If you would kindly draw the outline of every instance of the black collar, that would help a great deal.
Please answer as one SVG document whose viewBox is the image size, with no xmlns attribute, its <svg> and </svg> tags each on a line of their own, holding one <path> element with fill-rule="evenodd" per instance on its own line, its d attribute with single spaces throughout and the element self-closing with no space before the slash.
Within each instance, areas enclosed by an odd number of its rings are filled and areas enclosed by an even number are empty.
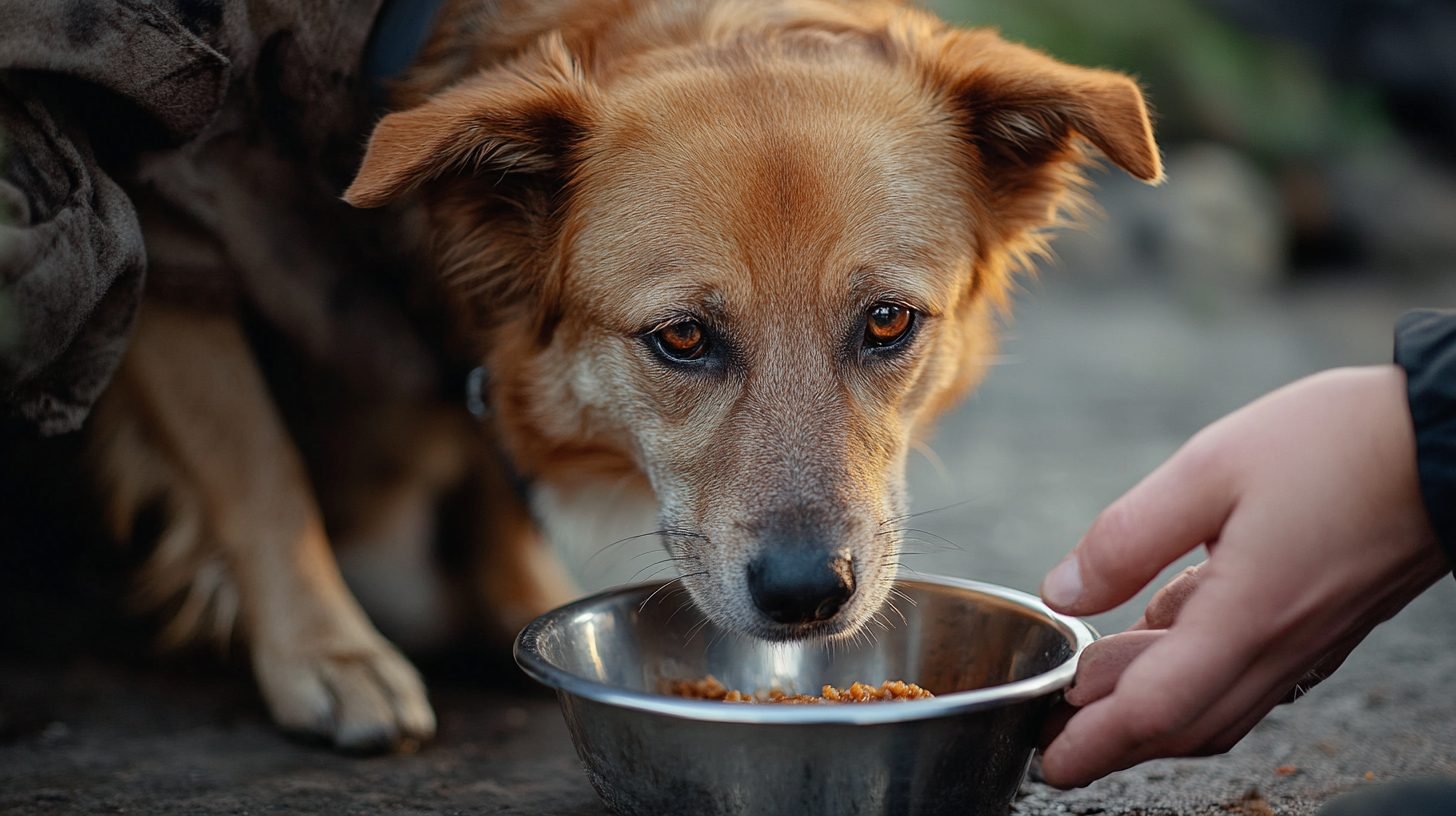
<svg viewBox="0 0 1456 816">
<path fill-rule="evenodd" d="M 363 71 L 376 102 L 384 103 L 388 84 L 397 78 L 414 63 L 433 29 L 433 24 L 445 0 L 384 0 L 368 42 L 363 60 Z"/>
</svg>

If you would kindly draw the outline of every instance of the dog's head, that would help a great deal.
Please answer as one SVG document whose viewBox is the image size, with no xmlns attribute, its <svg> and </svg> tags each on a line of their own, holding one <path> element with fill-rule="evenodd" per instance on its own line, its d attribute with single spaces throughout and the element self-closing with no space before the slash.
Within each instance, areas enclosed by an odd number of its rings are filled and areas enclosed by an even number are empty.
<svg viewBox="0 0 1456 816">
<path fill-rule="evenodd" d="M 1141 180 L 1157 180 L 1161 170 L 1141 92 L 1122 74 L 1070 67 L 984 31 L 957 30 L 894 3 L 697 3 L 696 11 L 620 23 L 621 29 L 552 33 L 512 58 L 380 122 L 347 200 L 375 207 L 415 189 L 429 214 L 436 254 L 486 352 L 503 439 L 517 466 L 532 478 L 562 481 L 635 472 L 644 475 L 659 500 L 665 539 L 699 608 L 725 628 L 777 639 L 848 633 L 864 623 L 884 602 L 897 566 L 907 447 L 930 420 L 978 379 L 1009 279 L 1076 188 L 1091 146 Z"/>
</svg>

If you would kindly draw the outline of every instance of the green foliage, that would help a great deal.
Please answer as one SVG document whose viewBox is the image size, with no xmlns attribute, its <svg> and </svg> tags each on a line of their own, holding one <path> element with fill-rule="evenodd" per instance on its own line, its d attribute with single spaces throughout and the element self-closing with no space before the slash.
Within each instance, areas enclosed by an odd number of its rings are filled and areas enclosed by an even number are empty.
<svg viewBox="0 0 1456 816">
<path fill-rule="evenodd" d="M 1165 143 L 1209 138 L 1241 147 L 1262 162 L 1279 164 L 1327 154 L 1355 144 L 1389 138 L 1387 122 L 1369 93 L 1332 84 L 1312 56 L 1296 46 L 1249 35 L 1227 24 L 1190 0 L 1113 0 L 1107 3 L 1084 0 L 930 0 L 929 6 L 957 24 L 997 26 L 1008 38 L 1030 44 L 1068 62 L 1112 68 L 1133 74 L 1143 83 L 1157 112 L 1160 137 Z"/>
</svg>

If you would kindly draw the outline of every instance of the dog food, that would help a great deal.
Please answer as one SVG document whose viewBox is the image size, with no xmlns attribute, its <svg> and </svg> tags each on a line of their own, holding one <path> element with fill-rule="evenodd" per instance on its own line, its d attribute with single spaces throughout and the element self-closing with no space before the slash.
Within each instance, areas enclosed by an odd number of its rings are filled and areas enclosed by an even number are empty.
<svg viewBox="0 0 1456 816">
<path fill-rule="evenodd" d="M 856 682 L 842 690 L 831 685 L 823 685 L 820 695 L 790 694 L 778 689 L 751 694 L 729 689 L 713 676 L 709 675 L 701 679 L 675 681 L 669 684 L 668 694 L 689 699 L 742 703 L 810 704 L 890 702 L 933 698 L 934 694 L 918 685 L 901 681 L 887 681 L 877 686 Z"/>
</svg>

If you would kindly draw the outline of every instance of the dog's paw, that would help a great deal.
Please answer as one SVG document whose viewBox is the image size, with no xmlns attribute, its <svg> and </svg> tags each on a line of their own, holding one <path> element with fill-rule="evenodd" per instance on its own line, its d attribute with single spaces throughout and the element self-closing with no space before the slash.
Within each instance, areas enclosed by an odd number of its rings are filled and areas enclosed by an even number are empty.
<svg viewBox="0 0 1456 816">
<path fill-rule="evenodd" d="M 330 740 L 337 749 L 354 753 L 409 752 L 433 737 L 437 725 L 421 679 L 414 667 L 381 637 L 374 642 L 310 652 L 278 649 L 259 644 L 254 651 L 254 671 L 274 720 L 287 731 Z"/>
</svg>

